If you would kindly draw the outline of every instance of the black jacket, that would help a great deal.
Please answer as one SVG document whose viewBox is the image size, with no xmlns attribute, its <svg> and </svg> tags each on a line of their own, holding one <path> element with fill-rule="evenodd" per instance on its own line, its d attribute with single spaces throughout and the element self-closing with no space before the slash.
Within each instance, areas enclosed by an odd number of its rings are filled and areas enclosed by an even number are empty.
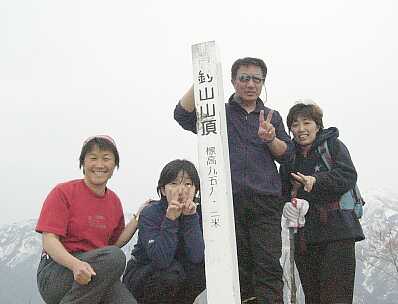
<svg viewBox="0 0 398 304">
<path fill-rule="evenodd" d="M 338 138 L 338 129 L 334 127 L 319 131 L 308 155 L 305 158 L 300 151 L 300 146 L 296 144 L 296 157 L 291 163 L 282 165 L 280 169 L 283 186 L 283 193 L 287 200 L 290 200 L 291 180 L 290 172 L 299 172 L 305 175 L 311 175 L 316 178 L 316 182 L 311 192 L 305 192 L 302 186 L 298 192 L 297 197 L 307 200 L 310 206 L 309 210 L 306 216 L 306 222 L 304 228 L 300 232 L 304 234 L 305 240 L 309 243 L 318 243 L 328 241 L 351 239 L 357 241 L 364 240 L 364 235 L 361 226 L 353 211 L 336 209 L 330 207 L 333 202 L 338 202 L 341 195 L 353 188 L 357 180 L 357 173 L 351 159 L 347 148 Z M 335 163 L 330 172 L 323 162 L 317 149 L 326 139 L 327 141 L 331 156 Z"/>
<path fill-rule="evenodd" d="M 281 196 L 281 181 L 274 160 L 280 163 L 286 162 L 291 160 L 294 154 L 294 146 L 284 127 L 283 121 L 280 114 L 276 111 L 274 111 L 271 122 L 275 128 L 277 138 L 284 141 L 287 145 L 287 149 L 283 156 L 279 158 L 275 158 L 271 153 L 267 146 L 258 136 L 259 118 L 260 111 L 264 109 L 264 115 L 267 115 L 271 109 L 265 106 L 259 97 L 254 112 L 248 113 L 237 103 L 233 94 L 225 105 L 227 124 L 232 186 L 233 194 L 243 194 L 247 193 L 259 195 L 270 195 Z M 196 125 L 197 121 L 196 111 L 188 112 L 178 103 L 174 112 L 174 119 L 185 129 L 197 133 Z"/>
</svg>

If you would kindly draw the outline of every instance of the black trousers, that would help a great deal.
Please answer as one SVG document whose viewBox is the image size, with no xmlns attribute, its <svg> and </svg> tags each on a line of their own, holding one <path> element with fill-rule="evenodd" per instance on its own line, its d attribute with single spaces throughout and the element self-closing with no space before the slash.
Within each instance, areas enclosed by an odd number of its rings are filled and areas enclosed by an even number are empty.
<svg viewBox="0 0 398 304">
<path fill-rule="evenodd" d="M 295 256 L 295 260 L 299 273 L 305 296 L 305 304 L 345 304 L 352 303 L 353 299 L 353 294 L 356 262 L 355 259 L 355 244 L 353 240 L 344 240 L 342 241 L 336 241 L 317 244 L 306 244 L 306 251 L 300 253 L 296 252 Z"/>
<path fill-rule="evenodd" d="M 282 248 L 281 231 L 281 221 L 283 202 L 279 197 L 271 196 L 247 195 L 234 195 L 235 228 L 236 234 L 240 287 L 242 300 L 255 296 L 258 304 L 276 304 L 283 303 L 283 282 L 282 278 L 283 272 L 280 264 L 280 260 Z"/>
<path fill-rule="evenodd" d="M 175 260 L 172 263 L 168 268 L 159 270 L 153 269 L 152 265 L 145 265 L 139 264 L 133 260 L 130 260 L 127 266 L 125 274 L 123 278 L 123 282 L 130 291 L 136 298 L 139 304 L 192 304 L 197 296 L 204 290 L 206 285 L 205 278 L 204 262 L 199 264 L 187 263 L 181 263 Z"/>
</svg>

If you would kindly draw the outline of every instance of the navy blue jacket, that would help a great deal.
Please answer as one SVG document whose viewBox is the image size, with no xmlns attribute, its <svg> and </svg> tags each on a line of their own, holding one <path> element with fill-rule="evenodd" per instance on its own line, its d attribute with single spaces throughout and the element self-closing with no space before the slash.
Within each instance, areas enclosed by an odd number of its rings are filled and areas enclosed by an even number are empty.
<svg viewBox="0 0 398 304">
<path fill-rule="evenodd" d="M 290 138 L 285 131 L 282 119 L 278 112 L 274 111 L 271 122 L 275 128 L 277 138 L 284 141 L 287 145 L 287 149 L 283 156 L 279 158 L 274 157 L 267 146 L 258 136 L 259 118 L 260 110 L 264 110 L 265 117 L 271 109 L 264 106 L 262 101 L 258 98 L 255 110 L 248 114 L 234 99 L 234 94 L 225 105 L 227 124 L 230 161 L 232 185 L 233 194 L 244 194 L 248 193 L 252 194 L 281 196 L 281 181 L 274 160 L 283 163 L 292 159 L 294 155 L 294 146 Z M 197 129 L 196 125 L 197 121 L 196 111 L 190 112 L 187 111 L 178 103 L 174 112 L 174 119 L 185 129 L 196 133 Z"/>
<path fill-rule="evenodd" d="M 360 224 L 353 211 L 349 210 L 331 210 L 328 206 L 330 203 L 339 201 L 341 195 L 353 188 L 357 180 L 357 173 L 351 159 L 347 148 L 338 138 L 339 134 L 337 128 L 332 127 L 318 132 L 317 136 L 306 158 L 300 152 L 300 145 L 296 146 L 297 153 L 294 161 L 289 164 L 282 165 L 280 169 L 283 185 L 283 192 L 287 200 L 290 200 L 291 180 L 290 172 L 300 172 L 305 175 L 311 175 L 316 178 L 316 182 L 311 192 L 305 192 L 302 186 L 298 192 L 297 198 L 302 198 L 308 201 L 310 206 L 309 210 L 305 217 L 306 220 L 304 228 L 301 229 L 301 233 L 304 233 L 305 239 L 308 243 L 318 243 L 328 241 L 351 239 L 357 241 L 364 239 L 364 235 Z M 322 144 L 327 139 L 329 149 L 331 156 L 335 163 L 330 171 L 323 162 L 318 151 L 318 146 Z M 321 213 L 326 211 L 326 223 L 325 220 L 325 215 L 322 219 Z"/>
<path fill-rule="evenodd" d="M 177 260 L 183 264 L 187 262 L 194 263 L 202 263 L 204 256 L 204 243 L 199 214 L 189 215 L 182 215 L 177 219 L 173 221 L 166 217 L 167 201 L 164 199 L 152 203 L 143 209 L 140 215 L 138 229 L 138 240 L 132 252 L 132 254 L 137 262 L 143 264 L 148 264 L 152 263 L 155 269 L 162 269 L 166 268 L 171 264 L 173 260 Z"/>
</svg>

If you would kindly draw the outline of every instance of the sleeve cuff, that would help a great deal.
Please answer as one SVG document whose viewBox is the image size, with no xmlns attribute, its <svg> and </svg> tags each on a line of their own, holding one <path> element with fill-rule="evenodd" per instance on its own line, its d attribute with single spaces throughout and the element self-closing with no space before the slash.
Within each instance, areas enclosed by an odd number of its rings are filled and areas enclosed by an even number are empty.
<svg viewBox="0 0 398 304">
<path fill-rule="evenodd" d="M 179 225 L 179 223 L 178 219 L 174 220 L 174 221 L 169 219 L 165 216 L 162 224 L 162 228 L 167 229 L 177 229 Z"/>
</svg>

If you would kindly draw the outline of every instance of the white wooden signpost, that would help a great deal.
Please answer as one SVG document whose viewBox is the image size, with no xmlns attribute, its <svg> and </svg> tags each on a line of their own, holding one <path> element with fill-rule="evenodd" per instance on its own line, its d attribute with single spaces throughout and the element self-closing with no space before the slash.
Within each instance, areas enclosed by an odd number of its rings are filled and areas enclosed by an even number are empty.
<svg viewBox="0 0 398 304">
<path fill-rule="evenodd" d="M 217 48 L 214 41 L 192 45 L 192 54 L 195 104 L 197 116 L 199 172 L 201 180 L 201 196 L 205 245 L 206 280 L 207 286 L 207 304 L 221 304 L 240 304 L 240 294 L 236 247 L 233 204 L 232 197 L 227 130 L 223 90 L 222 71 Z"/>
</svg>

